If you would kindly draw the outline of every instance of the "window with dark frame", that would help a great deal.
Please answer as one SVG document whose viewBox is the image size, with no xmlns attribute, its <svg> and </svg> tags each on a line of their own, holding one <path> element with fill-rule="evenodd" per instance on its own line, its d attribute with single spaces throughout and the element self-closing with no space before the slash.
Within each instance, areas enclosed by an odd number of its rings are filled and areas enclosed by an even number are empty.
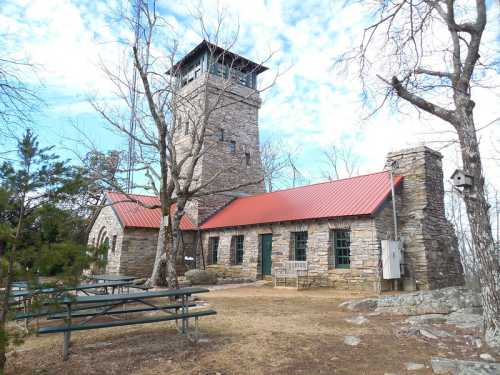
<svg viewBox="0 0 500 375">
<path fill-rule="evenodd" d="M 222 129 L 219 129 L 219 141 L 224 141 L 224 129 L 220 128 Z"/>
<path fill-rule="evenodd" d="M 184 135 L 188 135 L 189 133 L 189 122 L 187 121 L 185 122 L 184 131 Z"/>
<path fill-rule="evenodd" d="M 243 263 L 244 241 L 244 236 L 242 235 L 236 235 L 231 237 L 231 264 L 234 265 L 240 265 Z"/>
<path fill-rule="evenodd" d="M 329 268 L 342 268 L 346 269 L 350 268 L 350 255 L 351 233 L 350 229 L 335 229 L 330 231 L 330 237 L 331 243 L 329 251 Z"/>
<path fill-rule="evenodd" d="M 219 237 L 210 237 L 209 240 L 209 251 L 207 263 L 210 264 L 217 264 L 218 260 L 218 255 Z"/>
<path fill-rule="evenodd" d="M 236 152 L 236 141 L 232 140 L 231 142 L 230 140 L 229 146 L 229 150 L 231 154 L 235 154 Z"/>
<path fill-rule="evenodd" d="M 250 154 L 251 153 L 247 152 L 245 154 L 245 160 L 246 166 L 250 166 L 251 161 Z"/>
<path fill-rule="evenodd" d="M 299 232 L 292 232 L 292 237 L 293 245 L 292 249 L 291 260 L 302 261 L 306 261 L 307 257 L 307 252 L 308 232 L 306 231 Z"/>
</svg>

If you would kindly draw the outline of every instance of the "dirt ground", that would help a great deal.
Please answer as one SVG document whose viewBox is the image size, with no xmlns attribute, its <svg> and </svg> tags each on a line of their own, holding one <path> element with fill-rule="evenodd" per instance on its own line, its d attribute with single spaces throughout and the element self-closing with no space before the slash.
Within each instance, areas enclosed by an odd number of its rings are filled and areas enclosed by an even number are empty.
<svg viewBox="0 0 500 375">
<path fill-rule="evenodd" d="M 71 356 L 67 362 L 62 361 L 62 334 L 57 334 L 27 338 L 24 344 L 9 353 L 7 374 L 128 374 L 224 375 L 243 374 L 412 374 L 432 374 L 430 367 L 430 356 L 445 356 L 451 358 L 469 358 L 478 354 L 461 339 L 453 338 L 438 342 L 420 337 L 407 337 L 397 333 L 403 318 L 368 316 L 369 322 L 360 326 L 344 321 L 355 314 L 343 311 L 337 307 L 344 300 L 363 295 L 324 289 L 302 291 L 264 286 L 253 286 L 214 291 L 200 296 L 219 314 L 199 320 L 203 336 L 201 342 L 196 345 L 177 334 L 174 323 L 169 322 L 77 332 L 72 335 Z M 343 343 L 345 335 L 356 335 L 362 340 L 358 346 L 349 346 Z M 420 370 L 406 371 L 407 362 L 422 363 L 428 367 Z"/>
</svg>

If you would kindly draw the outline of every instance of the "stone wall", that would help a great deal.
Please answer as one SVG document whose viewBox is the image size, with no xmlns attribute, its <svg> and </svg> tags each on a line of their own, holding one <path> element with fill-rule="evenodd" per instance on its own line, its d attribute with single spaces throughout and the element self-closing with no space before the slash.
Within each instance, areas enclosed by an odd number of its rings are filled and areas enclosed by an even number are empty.
<svg viewBox="0 0 500 375">
<path fill-rule="evenodd" d="M 149 277 L 152 270 L 156 253 L 158 230 L 145 228 L 123 228 L 111 206 L 107 206 L 102 208 L 95 221 L 89 233 L 88 245 L 100 246 L 104 241 L 105 236 L 109 238 L 108 261 L 105 269 L 98 271 L 111 274 L 122 274 L 140 277 Z M 183 256 L 194 256 L 195 236 L 194 232 L 187 231 L 182 234 L 181 245 L 185 249 L 179 253 L 179 264 Z M 114 251 L 112 246 L 113 236 L 117 236 Z M 178 271 L 185 271 L 182 267 Z"/>
<path fill-rule="evenodd" d="M 357 217 L 355 218 L 289 223 L 280 223 L 271 225 L 247 227 L 240 229 L 233 229 L 217 230 L 203 233 L 203 245 L 207 256 L 209 238 L 213 236 L 219 237 L 218 261 L 217 265 L 210 265 L 206 268 L 223 274 L 227 277 L 246 277 L 254 280 L 261 278 L 261 252 L 259 235 L 272 233 L 272 268 L 278 267 L 282 262 L 290 259 L 292 232 L 308 231 L 307 259 L 309 263 L 309 274 L 314 277 L 317 285 L 347 288 L 373 289 L 379 287 L 378 255 L 380 251 L 380 243 L 377 238 L 377 234 L 374 219 L 367 217 Z M 351 229 L 351 269 L 329 268 L 328 257 L 330 242 L 330 233 L 331 229 Z M 242 265 L 230 265 L 230 243 L 233 235 L 244 235 L 244 256 Z"/>
<path fill-rule="evenodd" d="M 157 229 L 134 228 L 126 228 L 121 253 L 121 262 L 120 273 L 123 274 L 138 277 L 145 278 L 150 277 L 155 259 L 158 231 Z"/>
<path fill-rule="evenodd" d="M 107 262 L 106 269 L 102 271 L 109 273 L 119 273 L 120 267 L 120 261 L 122 245 L 124 237 L 124 231 L 116 215 L 113 210 L 112 206 L 105 206 L 100 211 L 89 233 L 88 240 L 89 245 L 98 247 L 103 244 L 105 237 L 109 237 L 109 247 L 107 257 Z M 116 236 L 116 242 L 114 250 L 112 244 L 113 240 L 113 236 Z"/>
<path fill-rule="evenodd" d="M 456 236 L 452 227 L 445 217 L 443 175 L 441 159 L 441 154 L 426 147 L 418 147 L 388 154 L 387 167 L 395 160 L 395 174 L 404 176 L 401 192 L 401 201 L 397 208 L 399 222 L 400 234 L 404 247 L 404 255 L 405 277 L 414 278 L 419 289 L 431 289 L 464 284 L 463 271 L 459 255 Z"/>
</svg>

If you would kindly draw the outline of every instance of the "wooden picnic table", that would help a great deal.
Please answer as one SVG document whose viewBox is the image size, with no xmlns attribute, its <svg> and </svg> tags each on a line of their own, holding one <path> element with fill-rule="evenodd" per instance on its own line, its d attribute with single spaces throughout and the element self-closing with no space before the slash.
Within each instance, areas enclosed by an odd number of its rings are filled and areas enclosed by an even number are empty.
<svg viewBox="0 0 500 375">
<path fill-rule="evenodd" d="M 68 359 L 71 331 L 105 328 L 128 325 L 152 323 L 171 320 L 175 320 L 178 327 L 178 321 L 181 320 L 181 333 L 189 336 L 188 327 L 189 318 L 195 318 L 195 327 L 194 334 L 196 342 L 198 338 L 198 317 L 216 314 L 215 310 L 195 311 L 191 313 L 188 308 L 195 305 L 189 301 L 189 297 L 193 294 L 210 292 L 205 288 L 193 287 L 169 290 L 123 294 L 84 296 L 77 296 L 65 295 L 45 303 L 48 304 L 56 304 L 64 307 L 63 311 L 57 314 L 49 315 L 49 319 L 64 319 L 65 324 L 61 326 L 43 327 L 38 330 L 38 334 L 53 333 L 64 333 L 63 356 L 64 360 Z M 133 313 L 143 311 L 159 311 L 167 314 L 159 316 L 127 319 L 127 313 Z M 93 319 L 107 315 L 119 315 L 124 313 L 126 318 L 118 320 L 105 322 L 90 323 Z M 98 305 L 97 309 L 85 311 L 82 307 L 87 304 L 93 306 Z M 72 318 L 85 318 L 82 322 L 72 323 Z M 140 303 L 143 307 L 126 307 L 132 303 Z M 180 298 L 180 302 L 172 303 L 171 298 Z M 159 302 L 166 299 L 170 302 L 166 306 Z"/>
</svg>

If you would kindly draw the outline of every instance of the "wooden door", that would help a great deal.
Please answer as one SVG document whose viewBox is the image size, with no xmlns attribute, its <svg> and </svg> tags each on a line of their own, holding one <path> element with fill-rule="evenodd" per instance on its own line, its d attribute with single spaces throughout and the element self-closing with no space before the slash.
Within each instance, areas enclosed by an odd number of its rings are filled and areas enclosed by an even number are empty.
<svg viewBox="0 0 500 375">
<path fill-rule="evenodd" d="M 265 234 L 261 236 L 262 261 L 262 274 L 263 276 L 267 275 L 271 275 L 272 265 L 272 234 Z"/>
</svg>

